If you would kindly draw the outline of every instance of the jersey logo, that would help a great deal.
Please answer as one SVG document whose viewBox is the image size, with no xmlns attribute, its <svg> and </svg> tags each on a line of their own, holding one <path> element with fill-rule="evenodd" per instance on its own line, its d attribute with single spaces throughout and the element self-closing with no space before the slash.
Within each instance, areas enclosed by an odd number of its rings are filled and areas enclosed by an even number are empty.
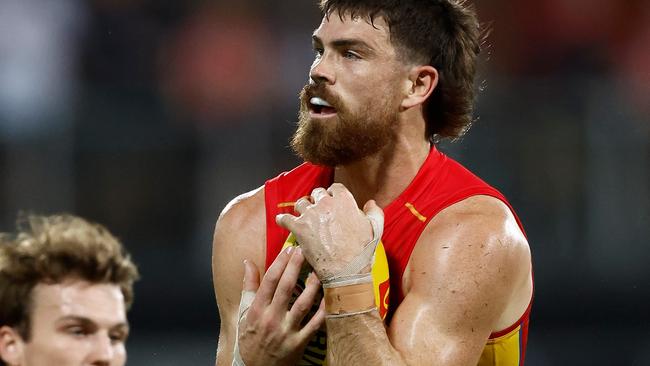
<svg viewBox="0 0 650 366">
<path fill-rule="evenodd" d="M 412 203 L 408 202 L 406 204 L 405 202 L 405 207 L 407 207 L 412 214 L 422 222 L 425 222 L 427 219 L 427 217 L 423 216 L 415 207 Z"/>
</svg>

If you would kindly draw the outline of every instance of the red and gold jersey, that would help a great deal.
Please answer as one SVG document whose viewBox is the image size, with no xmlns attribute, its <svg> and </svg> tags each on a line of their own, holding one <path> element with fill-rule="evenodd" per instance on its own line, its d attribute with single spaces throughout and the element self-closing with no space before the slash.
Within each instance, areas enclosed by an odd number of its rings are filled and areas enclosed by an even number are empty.
<svg viewBox="0 0 650 366">
<path fill-rule="evenodd" d="M 434 216 L 447 207 L 472 196 L 483 195 L 495 197 L 510 207 L 522 231 L 522 226 L 514 211 L 503 195 L 470 172 L 458 163 L 432 147 L 429 155 L 411 183 L 394 201 L 384 208 L 385 221 L 382 241 L 388 263 L 390 278 L 389 283 L 375 283 L 377 300 L 382 318 L 388 323 L 393 313 L 403 299 L 402 278 L 415 244 L 428 223 Z M 293 208 L 295 201 L 304 196 L 308 196 L 315 187 L 329 187 L 333 181 L 333 169 L 305 163 L 266 182 L 265 186 L 266 226 L 267 243 L 266 252 L 266 267 L 268 268 L 285 244 L 290 233 L 275 223 L 275 216 L 280 213 L 295 213 Z M 497 365 L 501 366 L 523 365 L 527 340 L 530 306 L 517 322 L 508 328 L 490 335 L 480 359 L 479 366 Z M 302 365 L 324 364 L 325 344 L 325 333 L 321 332 L 306 350 Z M 324 357 L 313 357 L 316 353 Z"/>
</svg>

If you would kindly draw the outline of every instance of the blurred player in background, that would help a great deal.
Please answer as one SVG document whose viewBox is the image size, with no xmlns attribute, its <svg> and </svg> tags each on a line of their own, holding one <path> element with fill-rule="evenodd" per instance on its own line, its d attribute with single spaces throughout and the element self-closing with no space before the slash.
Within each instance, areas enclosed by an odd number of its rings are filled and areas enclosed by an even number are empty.
<svg viewBox="0 0 650 366">
<path fill-rule="evenodd" d="M 356 365 L 523 365 L 533 288 L 530 251 L 521 224 L 502 194 L 436 149 L 435 141 L 463 136 L 472 121 L 476 61 L 480 50 L 481 34 L 475 13 L 464 2 L 449 0 L 322 0 L 323 21 L 313 35 L 315 59 L 310 71 L 310 81 L 301 94 L 299 125 L 291 145 L 307 163 L 266 182 L 263 187 L 238 197 L 227 206 L 216 224 L 213 257 L 214 282 L 221 320 L 217 365 L 276 365 L 311 364 Z M 382 241 L 390 270 L 390 290 L 377 306 L 371 275 L 374 251 Z M 303 284 L 300 279 L 303 264 L 307 261 L 313 273 Z M 321 283 L 325 298 L 318 307 Z M 295 240 L 299 247 L 286 245 Z M 296 285 L 303 291 L 293 292 Z"/>
<path fill-rule="evenodd" d="M 125 313 L 133 302 L 133 283 L 138 277 L 138 271 L 119 241 L 104 227 L 70 215 L 52 216 L 30 216 L 15 235 L 5 234 L 0 235 L 0 364 L 11 366 L 79 366 L 86 365 L 109 366 L 120 366 L 126 363 L 125 343 L 130 330 Z"/>
</svg>

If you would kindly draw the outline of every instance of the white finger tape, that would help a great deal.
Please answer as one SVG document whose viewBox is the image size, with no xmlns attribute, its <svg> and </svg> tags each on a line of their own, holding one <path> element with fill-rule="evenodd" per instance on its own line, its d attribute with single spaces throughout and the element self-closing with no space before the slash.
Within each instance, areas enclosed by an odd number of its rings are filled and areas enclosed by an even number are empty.
<svg viewBox="0 0 650 366">
<path fill-rule="evenodd" d="M 238 314 L 238 318 L 236 331 L 235 344 L 233 354 L 233 359 L 232 366 L 245 366 L 244 362 L 240 355 L 238 342 L 239 338 L 239 328 L 241 320 L 244 318 L 245 314 L 250 307 L 255 297 L 256 293 L 253 291 L 242 291 Z"/>
</svg>

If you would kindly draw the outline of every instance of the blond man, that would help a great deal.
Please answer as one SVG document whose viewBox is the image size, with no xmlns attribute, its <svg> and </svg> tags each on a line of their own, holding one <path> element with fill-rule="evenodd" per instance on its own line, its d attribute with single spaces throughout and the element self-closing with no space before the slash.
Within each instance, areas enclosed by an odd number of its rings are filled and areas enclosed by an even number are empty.
<svg viewBox="0 0 650 366">
<path fill-rule="evenodd" d="M 104 366 L 120 366 L 126 363 L 125 341 L 130 333 L 126 313 L 133 300 L 133 283 L 138 277 L 138 271 L 119 241 L 104 227 L 71 215 L 29 216 L 15 234 L 0 234 L 0 365 L 15 366 L 35 366 L 46 365 L 69 366 L 93 365 Z"/>
</svg>

